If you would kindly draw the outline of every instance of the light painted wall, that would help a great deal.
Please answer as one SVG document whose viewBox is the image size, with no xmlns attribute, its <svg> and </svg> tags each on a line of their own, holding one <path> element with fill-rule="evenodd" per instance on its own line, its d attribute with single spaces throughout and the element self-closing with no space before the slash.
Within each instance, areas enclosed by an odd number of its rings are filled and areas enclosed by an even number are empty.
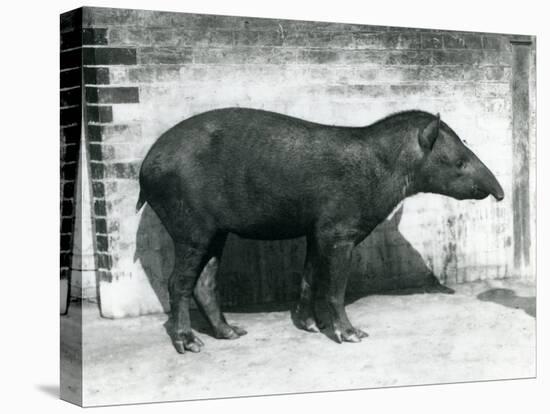
<svg viewBox="0 0 550 414">
<path fill-rule="evenodd" d="M 166 281 L 173 264 L 172 242 L 149 206 L 136 215 L 135 208 L 139 190 L 137 175 L 142 158 L 160 134 L 181 120 L 209 109 L 231 106 L 260 108 L 328 124 L 356 126 L 368 124 L 395 111 L 419 109 L 439 114 L 498 177 L 507 196 L 504 201 L 460 201 L 426 193 L 411 198 L 355 250 L 350 288 L 355 293 L 426 284 L 432 273 L 445 284 L 509 277 L 534 278 L 532 265 L 514 266 L 513 197 L 513 153 L 511 84 L 512 76 L 512 48 L 509 36 L 382 27 L 136 11 L 85 8 L 83 22 L 92 39 L 90 48 L 96 55 L 87 68 L 97 74 L 86 90 L 101 97 L 88 98 L 88 108 L 110 111 L 113 117 L 89 123 L 88 143 L 91 155 L 92 185 L 101 185 L 104 191 L 94 195 L 94 203 L 104 203 L 104 209 L 94 210 L 94 220 L 105 221 L 105 232 L 96 236 L 109 246 L 102 253 L 106 264 L 99 269 L 102 315 L 116 317 L 166 310 Z M 297 292 L 304 254 L 303 241 L 267 242 L 242 241 L 233 236 L 227 245 L 221 272 L 222 295 L 225 305 L 290 300 Z M 534 157 L 528 166 L 534 178 Z M 99 49 L 112 50 L 107 59 Z"/>
</svg>

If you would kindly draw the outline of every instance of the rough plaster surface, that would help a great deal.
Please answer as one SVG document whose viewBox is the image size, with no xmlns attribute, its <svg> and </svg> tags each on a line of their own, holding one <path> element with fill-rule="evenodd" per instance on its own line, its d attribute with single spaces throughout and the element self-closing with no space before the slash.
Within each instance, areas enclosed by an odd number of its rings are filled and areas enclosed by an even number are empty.
<svg viewBox="0 0 550 414">
<path fill-rule="evenodd" d="M 530 217 L 530 234 L 534 236 L 534 180 L 529 180 L 529 202 L 525 201 L 523 211 L 515 207 L 512 188 L 528 174 L 513 174 L 515 162 L 525 155 L 523 165 L 533 177 L 534 167 L 534 128 L 529 129 L 528 151 L 514 151 L 512 85 L 514 81 L 513 48 L 510 35 L 236 17 L 95 8 L 84 8 L 79 20 L 68 17 L 62 23 L 62 63 L 70 62 L 76 52 L 70 36 L 83 40 L 84 82 L 86 93 L 87 135 L 93 193 L 93 215 L 96 230 L 97 266 L 102 315 L 112 317 L 167 311 L 165 283 L 173 263 L 172 246 L 166 231 L 148 205 L 138 214 L 134 213 L 139 190 L 136 176 L 144 155 L 159 135 L 181 120 L 201 112 L 225 106 L 240 106 L 266 109 L 322 123 L 354 126 L 367 125 L 392 112 L 415 108 L 440 114 L 497 176 L 507 196 L 499 205 L 491 200 L 471 202 L 423 194 L 406 201 L 398 219 L 388 220 L 358 247 L 354 257 L 351 284 L 364 292 L 422 284 L 429 273 L 445 283 L 517 277 L 533 281 L 534 243 L 526 263 L 514 263 L 514 253 L 520 245 L 513 216 Z M 303 242 L 261 243 L 230 239 L 221 269 L 225 305 L 292 299 L 296 297 L 303 260 Z M 531 81 L 522 78 L 518 81 L 529 91 L 529 106 L 534 120 L 534 43 L 526 67 L 531 72 Z M 71 90 L 62 92 L 62 111 L 72 111 Z M 533 37 L 524 36 L 522 42 L 535 42 Z"/>
<path fill-rule="evenodd" d="M 252 395 L 426 384 L 533 377 L 535 373 L 535 309 L 534 286 L 502 281 L 469 283 L 457 286 L 455 295 L 407 293 L 366 296 L 347 305 L 350 318 L 357 326 L 367 330 L 371 336 L 358 344 L 338 344 L 329 340 L 323 333 L 313 334 L 298 330 L 291 322 L 288 306 L 280 305 L 274 310 L 266 307 L 227 313 L 228 320 L 248 329 L 249 334 L 235 341 L 217 340 L 210 336 L 209 329 L 195 316 L 195 328 L 206 345 L 201 353 L 180 355 L 175 352 L 165 331 L 166 314 L 111 320 L 99 318 L 95 307 L 86 304 L 83 309 L 83 405 L 97 405 Z M 62 348 L 62 372 L 70 372 L 73 365 L 79 363 L 72 338 L 64 338 Z M 61 318 L 65 333 L 78 321 L 78 314 Z M 62 393 L 69 395 L 79 391 L 64 389 Z"/>
</svg>

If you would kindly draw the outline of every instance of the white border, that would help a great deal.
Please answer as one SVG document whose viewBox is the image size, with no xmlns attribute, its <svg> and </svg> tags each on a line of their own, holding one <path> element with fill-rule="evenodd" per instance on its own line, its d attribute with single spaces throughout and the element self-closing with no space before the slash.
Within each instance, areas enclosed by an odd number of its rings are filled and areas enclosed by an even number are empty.
<svg viewBox="0 0 550 414">
<path fill-rule="evenodd" d="M 58 228 L 58 41 L 59 13 L 83 5 L 80 1 L 35 2 L 18 0 L 3 5 L 1 81 L 2 122 L 0 156 L 2 239 L 1 293 L 2 319 L 1 360 L 2 398 L 3 412 L 69 412 L 77 408 L 58 400 L 43 389 L 52 389 L 58 382 Z M 85 5 L 315 20 L 352 23 L 527 34 L 537 34 L 538 112 L 538 204 L 538 380 L 529 380 L 385 389 L 362 391 L 132 406 L 93 409 L 97 413 L 114 409 L 119 413 L 192 411 L 197 413 L 220 412 L 297 412 L 301 410 L 328 412 L 368 412 L 479 413 L 483 412 L 516 413 L 542 412 L 549 388 L 547 347 L 548 306 L 546 301 L 548 241 L 544 231 L 548 220 L 544 217 L 547 195 L 545 177 L 548 171 L 548 117 L 549 109 L 545 103 L 548 96 L 548 13 L 540 1 L 525 1 L 508 4 L 503 1 L 414 1 L 398 0 L 378 2 L 340 0 L 332 2 L 296 0 L 257 1 L 189 0 L 178 2 L 163 0 L 96 0 Z"/>
</svg>

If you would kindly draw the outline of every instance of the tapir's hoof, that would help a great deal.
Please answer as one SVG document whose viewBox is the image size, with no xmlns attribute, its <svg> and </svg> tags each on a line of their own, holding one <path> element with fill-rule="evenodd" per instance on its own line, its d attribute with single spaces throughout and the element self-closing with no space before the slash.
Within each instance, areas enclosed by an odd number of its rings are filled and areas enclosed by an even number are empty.
<svg viewBox="0 0 550 414">
<path fill-rule="evenodd" d="M 337 343 L 347 342 L 356 343 L 361 342 L 362 338 L 368 337 L 367 333 L 359 329 L 355 328 L 349 328 L 342 331 L 336 328 L 334 331 L 335 339 Z"/>
<path fill-rule="evenodd" d="M 201 340 L 192 333 L 184 333 L 177 336 L 173 341 L 174 346 L 177 352 L 181 354 L 185 353 L 185 351 L 189 351 L 195 353 L 200 352 L 201 348 L 205 344 Z"/>
<path fill-rule="evenodd" d="M 365 338 L 369 336 L 366 332 L 360 329 L 356 328 L 354 328 L 355 334 L 360 338 Z"/>
<path fill-rule="evenodd" d="M 239 336 L 243 336 L 247 334 L 247 331 L 244 329 L 235 325 L 230 325 L 233 329 L 238 335 Z"/>
<path fill-rule="evenodd" d="M 215 329 L 215 337 L 219 339 L 236 339 L 242 336 L 247 334 L 247 331 L 237 326 L 225 324 Z"/>
<path fill-rule="evenodd" d="M 320 331 L 314 319 L 312 318 L 308 318 L 304 319 L 297 319 L 296 322 L 297 326 L 301 329 L 305 330 L 309 332 L 316 333 L 320 332 Z"/>
<path fill-rule="evenodd" d="M 305 331 L 316 333 L 320 332 L 318 325 L 314 317 L 313 312 L 310 308 L 299 303 L 295 311 L 291 316 L 296 326 L 300 329 L 307 330 Z"/>
<path fill-rule="evenodd" d="M 329 327 L 326 322 L 322 321 L 323 320 L 318 320 L 316 326 L 321 330 L 327 329 Z"/>
</svg>

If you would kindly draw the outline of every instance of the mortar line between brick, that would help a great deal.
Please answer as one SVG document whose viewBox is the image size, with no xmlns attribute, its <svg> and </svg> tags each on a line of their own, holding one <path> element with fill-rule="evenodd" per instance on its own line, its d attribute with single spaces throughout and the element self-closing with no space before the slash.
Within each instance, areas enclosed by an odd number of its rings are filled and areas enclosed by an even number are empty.
<svg viewBox="0 0 550 414">
<path fill-rule="evenodd" d="M 481 83 L 509 85 L 509 81 L 491 80 L 486 80 L 482 79 L 476 80 L 457 80 L 431 80 L 425 81 L 421 80 L 413 81 L 408 80 L 406 81 L 397 80 L 393 81 L 364 81 L 360 82 L 350 81 L 335 81 L 330 83 L 320 82 L 324 85 L 329 86 L 339 86 L 370 85 L 401 85 L 448 84 L 450 83 L 464 85 L 469 84 L 476 85 Z M 166 82 L 155 81 L 154 84 L 148 82 L 132 83 L 118 83 L 115 85 L 111 84 L 110 87 L 139 87 L 147 89 L 153 89 L 158 86 L 166 86 L 176 84 L 180 84 L 184 85 L 205 83 L 205 80 L 199 80 L 189 81 L 183 80 L 180 82 L 174 80 L 172 81 L 164 81 Z M 104 87 L 106 85 L 99 85 L 100 87 Z"/>
<path fill-rule="evenodd" d="M 127 178 L 119 177 L 121 178 L 109 177 L 105 177 L 100 179 L 95 179 L 92 181 L 96 182 L 109 183 L 115 183 L 121 181 L 134 182 L 138 179 L 134 178 Z M 106 216 L 97 216 L 100 217 L 105 217 L 106 219 Z"/>
<path fill-rule="evenodd" d="M 104 87 L 109 85 L 113 85 L 111 84 L 99 84 L 91 83 L 87 83 L 83 86 L 88 87 Z M 118 84 L 115 86 L 119 86 Z"/>
<path fill-rule="evenodd" d="M 132 164 L 139 163 L 143 160 L 139 159 L 133 158 L 129 158 L 127 159 L 105 160 L 94 160 L 90 161 L 91 163 L 98 164 L 107 165 L 120 164 L 122 163 L 127 164 L 134 163 Z M 93 143 L 90 145 L 101 145 L 103 146 L 108 145 L 112 145 L 110 144 L 106 144 L 102 142 L 102 143 L 93 144 Z M 125 143 L 121 143 L 119 144 L 123 144 Z"/>
<path fill-rule="evenodd" d="M 114 124 L 111 122 L 102 122 L 94 121 L 90 121 L 89 120 L 88 125 L 93 126 L 105 126 L 122 125 L 128 125 L 126 124 Z"/>
<path fill-rule="evenodd" d="M 105 84 L 86 84 L 83 86 L 87 87 L 91 87 L 105 89 L 114 89 L 122 87 L 125 87 L 121 85 Z M 132 86 L 135 87 L 135 86 L 136 85 Z"/>
<path fill-rule="evenodd" d="M 122 67 L 134 67 L 139 64 L 114 64 L 111 63 L 107 64 L 99 64 L 95 65 L 91 64 L 85 64 L 81 67 L 86 68 L 97 68 Z"/>
<path fill-rule="evenodd" d="M 130 46 L 119 46 L 110 44 L 104 45 L 85 44 L 85 45 L 82 46 L 82 48 L 95 48 L 99 49 L 103 48 L 108 49 L 134 49 L 134 47 Z"/>
<path fill-rule="evenodd" d="M 185 68 L 206 68 L 214 64 L 232 66 L 240 65 L 245 66 L 249 64 L 245 63 L 232 63 L 228 62 L 214 63 L 199 63 L 193 64 L 188 62 L 186 63 L 139 63 L 135 65 L 122 65 L 128 67 L 129 70 L 137 67 L 148 68 L 153 68 L 156 66 L 164 67 L 169 66 Z M 412 64 L 403 64 L 398 66 L 413 67 L 418 67 L 418 68 L 435 66 L 440 67 L 447 67 L 452 68 L 460 66 L 472 67 L 474 65 L 467 63 L 452 63 L 430 64 L 429 65 L 423 64 Z M 329 65 L 333 67 L 349 68 L 351 64 L 338 62 L 330 63 L 317 63 L 305 62 L 303 63 L 297 62 L 289 65 L 290 66 L 296 66 L 294 65 L 317 67 L 321 65 Z M 282 65 L 279 63 L 257 63 L 258 66 L 263 65 L 267 67 L 278 66 Z M 506 65 L 498 64 L 487 64 L 486 66 L 500 67 Z M 396 66 L 382 63 L 380 66 Z M 356 70 L 361 68 L 351 68 L 349 69 Z"/>
<path fill-rule="evenodd" d="M 81 88 L 81 86 L 79 85 L 75 85 L 77 86 L 73 86 L 64 88 L 60 88 L 60 92 L 61 92 L 77 89 Z"/>
<path fill-rule="evenodd" d="M 78 66 L 74 67 L 60 69 L 61 74 L 63 72 L 65 72 L 73 70 L 81 69 L 82 66 Z"/>
<path fill-rule="evenodd" d="M 83 47 L 81 46 L 76 46 L 71 48 L 65 49 L 61 49 L 60 52 L 61 53 L 69 52 L 80 49 Z"/>
<path fill-rule="evenodd" d="M 436 67 L 455 67 L 474 68 L 497 67 L 509 68 L 512 66 L 508 63 L 498 64 L 491 63 L 485 64 L 456 64 L 452 65 L 448 64 L 428 64 L 424 65 L 420 64 L 396 64 L 364 62 L 336 63 L 326 62 L 328 63 L 294 62 L 287 63 L 289 67 L 303 67 L 307 66 L 336 68 L 337 67 L 348 67 L 353 64 L 361 65 L 364 68 L 395 68 Z M 185 63 L 180 66 L 187 67 L 216 66 L 214 67 L 231 66 L 253 67 L 260 66 L 272 66 L 274 67 L 281 66 L 281 63 L 219 63 L 215 62 L 209 63 Z M 133 65 L 108 65 L 111 66 L 133 68 L 150 66 L 152 65 L 160 67 L 169 66 L 175 66 L 175 64 L 168 64 L 158 63 L 152 64 L 142 63 L 138 63 Z M 84 65 L 84 67 L 106 67 L 106 65 Z"/>
<path fill-rule="evenodd" d="M 122 46 L 106 45 L 102 45 L 84 44 L 86 45 L 77 46 L 72 48 L 59 50 L 61 53 L 75 51 L 73 50 L 84 49 L 99 49 L 103 48 L 108 49 L 132 49 L 135 47 L 123 45 Z"/>
<path fill-rule="evenodd" d="M 110 122 L 106 124 L 113 127 L 130 127 L 134 126 L 135 127 L 139 127 L 142 123 L 138 120 L 131 122 L 126 122 L 116 123 Z M 105 123 L 94 121 L 88 121 L 88 125 L 100 125 Z M 118 104 L 108 104 L 108 106 L 115 105 L 120 105 Z"/>
</svg>

